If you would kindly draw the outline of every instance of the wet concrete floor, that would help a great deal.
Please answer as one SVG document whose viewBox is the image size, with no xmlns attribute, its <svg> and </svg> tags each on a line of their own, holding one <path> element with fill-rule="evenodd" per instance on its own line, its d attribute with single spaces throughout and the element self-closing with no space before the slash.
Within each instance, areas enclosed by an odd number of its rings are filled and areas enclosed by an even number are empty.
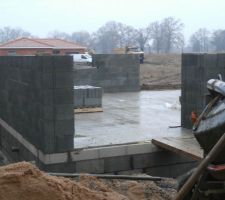
<svg viewBox="0 0 225 200">
<path fill-rule="evenodd" d="M 180 126 L 180 106 L 179 102 L 180 90 L 171 90 L 169 91 L 146 91 L 126 93 L 120 93 L 104 94 L 103 99 L 103 112 L 99 113 L 77 114 L 75 116 L 75 129 L 74 148 L 81 148 L 117 144 L 132 143 L 150 140 L 153 138 L 178 136 L 187 130 L 180 128 L 169 128 L 169 126 Z"/>
</svg>

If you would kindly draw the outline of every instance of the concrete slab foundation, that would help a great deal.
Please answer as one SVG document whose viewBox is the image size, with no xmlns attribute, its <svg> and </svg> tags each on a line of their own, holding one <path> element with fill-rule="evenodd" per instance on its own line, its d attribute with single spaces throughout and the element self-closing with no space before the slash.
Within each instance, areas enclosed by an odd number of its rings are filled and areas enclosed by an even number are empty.
<svg viewBox="0 0 225 200">
<path fill-rule="evenodd" d="M 189 132 L 185 129 L 179 128 L 169 128 L 169 126 L 180 126 L 180 107 L 179 102 L 180 90 L 175 90 L 173 91 L 147 91 L 124 93 L 116 93 L 112 94 L 108 93 L 103 95 L 103 106 L 104 112 L 100 113 L 94 113 L 78 115 L 75 115 L 76 126 L 75 129 L 74 148 L 84 148 L 96 146 L 112 145 L 126 143 L 134 143 L 149 140 L 156 138 L 174 136 L 178 136 L 185 132 Z"/>
</svg>

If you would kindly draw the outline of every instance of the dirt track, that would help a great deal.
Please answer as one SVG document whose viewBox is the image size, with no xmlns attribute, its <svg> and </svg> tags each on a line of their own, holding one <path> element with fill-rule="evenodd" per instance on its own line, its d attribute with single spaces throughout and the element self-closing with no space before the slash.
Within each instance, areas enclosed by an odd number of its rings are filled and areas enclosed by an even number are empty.
<svg viewBox="0 0 225 200">
<path fill-rule="evenodd" d="M 181 86 L 181 55 L 179 54 L 153 54 L 149 55 L 146 55 L 144 64 L 140 64 L 140 75 L 141 89 L 148 90 L 170 89 L 179 89 Z"/>
</svg>

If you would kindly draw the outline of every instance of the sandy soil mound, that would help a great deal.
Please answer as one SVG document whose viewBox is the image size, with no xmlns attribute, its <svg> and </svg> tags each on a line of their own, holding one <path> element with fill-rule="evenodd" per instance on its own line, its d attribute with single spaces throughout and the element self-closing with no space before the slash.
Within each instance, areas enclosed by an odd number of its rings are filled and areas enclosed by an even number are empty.
<svg viewBox="0 0 225 200">
<path fill-rule="evenodd" d="M 166 183 L 160 182 L 160 184 L 167 184 L 167 190 L 163 189 L 156 183 L 149 181 L 146 182 L 110 180 L 100 180 L 94 177 L 88 176 L 83 176 L 78 180 L 76 181 L 65 178 L 60 178 L 48 175 L 29 163 L 22 162 L 2 167 L 0 169 L 0 199 L 3 200 L 116 200 L 148 200 L 146 199 L 157 200 L 172 199 L 175 193 L 175 190 L 168 187 L 168 183 L 171 184 L 171 182 Z"/>
<path fill-rule="evenodd" d="M 65 178 L 59 178 L 48 175 L 40 171 L 32 165 L 24 162 L 10 165 L 0 168 L 0 199 L 3 200 L 81 200 L 115 200 L 113 199 L 121 200 L 128 200 L 125 196 L 121 195 L 107 187 L 102 184 L 98 185 L 96 183 L 96 189 L 90 189 L 80 184 Z"/>
</svg>

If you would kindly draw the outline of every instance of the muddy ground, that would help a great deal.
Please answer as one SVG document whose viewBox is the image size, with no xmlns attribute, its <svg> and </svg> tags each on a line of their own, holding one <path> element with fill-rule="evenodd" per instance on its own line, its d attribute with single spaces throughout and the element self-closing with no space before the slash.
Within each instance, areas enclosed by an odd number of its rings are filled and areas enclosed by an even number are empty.
<svg viewBox="0 0 225 200">
<path fill-rule="evenodd" d="M 146 55 L 145 58 L 144 64 L 140 64 L 140 77 L 141 89 L 148 90 L 170 89 L 180 89 L 181 85 L 181 54 L 149 54 L 151 55 Z"/>
</svg>

